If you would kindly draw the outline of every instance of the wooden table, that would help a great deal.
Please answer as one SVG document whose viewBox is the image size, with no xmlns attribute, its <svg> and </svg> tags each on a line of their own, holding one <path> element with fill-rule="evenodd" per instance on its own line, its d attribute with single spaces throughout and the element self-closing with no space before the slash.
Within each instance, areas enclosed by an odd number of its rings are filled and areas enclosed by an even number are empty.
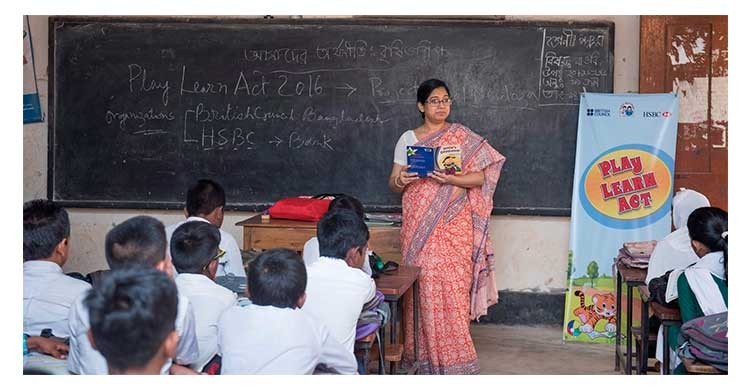
<svg viewBox="0 0 750 390">
<path fill-rule="evenodd" d="M 661 320 L 663 328 L 662 331 L 662 337 L 663 347 L 662 352 L 663 356 L 662 367 L 662 371 L 664 375 L 670 375 L 671 373 L 669 361 L 670 359 L 669 334 L 669 328 L 672 326 L 680 326 L 682 323 L 682 317 L 679 309 L 672 308 L 664 306 L 651 300 L 650 306 L 653 311 L 655 316 Z"/>
<path fill-rule="evenodd" d="M 396 271 L 381 274 L 375 281 L 377 289 L 383 294 L 391 309 L 390 344 L 397 344 L 397 329 L 396 324 L 398 317 L 398 303 L 410 288 L 412 291 L 414 303 L 413 308 L 414 349 L 415 361 L 413 366 L 406 369 L 405 373 L 414 374 L 418 373 L 419 364 L 418 363 L 418 308 L 419 304 L 418 289 L 418 276 L 420 271 L 420 267 L 405 265 L 401 264 Z M 384 329 L 381 328 L 381 340 L 384 340 Z"/>
<path fill-rule="evenodd" d="M 305 243 L 311 238 L 316 236 L 316 229 L 317 223 L 311 222 L 276 219 L 262 220 L 261 215 L 257 215 L 248 219 L 236 223 L 236 226 L 243 226 L 243 250 L 266 250 L 281 247 L 301 252 Z M 401 258 L 400 237 L 400 226 L 369 226 L 370 238 L 368 243 L 369 249 L 377 253 L 386 261 L 390 260 L 400 262 Z"/>
<path fill-rule="evenodd" d="M 618 262 L 615 268 L 617 276 L 616 281 L 616 290 L 618 309 L 616 315 L 616 323 L 615 370 L 619 372 L 622 355 L 620 348 L 621 328 L 621 311 L 619 306 L 622 298 L 622 283 L 625 282 L 627 286 L 626 304 L 627 308 L 626 335 L 626 348 L 625 374 L 629 376 L 632 372 L 632 315 L 633 309 L 632 305 L 633 293 L 633 288 L 638 286 L 645 285 L 645 280 L 647 273 L 647 269 L 630 268 L 623 264 Z M 642 322 L 641 327 L 645 326 Z"/>
</svg>

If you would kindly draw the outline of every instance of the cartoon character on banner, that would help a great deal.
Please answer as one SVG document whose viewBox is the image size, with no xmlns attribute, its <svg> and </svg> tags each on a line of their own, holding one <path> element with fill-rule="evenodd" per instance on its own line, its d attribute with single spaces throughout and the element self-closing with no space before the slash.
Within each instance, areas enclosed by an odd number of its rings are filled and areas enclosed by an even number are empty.
<svg viewBox="0 0 750 390">
<path fill-rule="evenodd" d="M 582 325 L 576 329 L 575 324 L 576 320 L 571 320 L 567 325 L 567 330 L 570 335 L 574 336 L 578 336 L 582 333 L 587 335 L 592 339 L 599 337 L 614 338 L 616 330 L 616 301 L 614 296 L 611 292 L 600 294 L 594 294 L 591 305 L 585 306 L 585 295 L 583 291 L 577 290 L 574 294 L 580 298 L 580 306 L 574 309 L 573 314 L 580 319 Z M 605 328 L 605 332 L 600 332 L 595 330 L 596 325 L 601 320 L 607 321 Z"/>
</svg>

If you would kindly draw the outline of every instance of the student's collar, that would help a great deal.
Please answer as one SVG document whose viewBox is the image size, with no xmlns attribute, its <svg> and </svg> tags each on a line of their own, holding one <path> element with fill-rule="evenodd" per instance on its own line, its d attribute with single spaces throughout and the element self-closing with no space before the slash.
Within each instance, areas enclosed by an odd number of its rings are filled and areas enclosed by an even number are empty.
<svg viewBox="0 0 750 390">
<path fill-rule="evenodd" d="M 175 277 L 178 278 L 183 279 L 187 279 L 191 281 L 207 281 L 213 283 L 215 282 L 210 279 L 209 277 L 204 274 L 186 273 L 180 273 Z"/>
<path fill-rule="evenodd" d="M 35 270 L 55 271 L 62 273 L 63 271 L 61 267 L 56 263 L 52 261 L 46 260 L 30 260 L 24 262 L 24 269 Z"/>
<path fill-rule="evenodd" d="M 186 219 L 186 222 L 195 221 L 200 221 L 208 223 L 210 223 L 211 222 L 206 219 L 198 216 L 191 216 Z"/>
<path fill-rule="evenodd" d="M 320 256 L 319 259 L 323 259 L 330 260 L 338 262 L 343 262 L 345 265 L 346 263 L 346 261 L 344 259 L 332 257 L 322 256 Z"/>
<path fill-rule="evenodd" d="M 693 267 L 706 269 L 712 274 L 724 280 L 724 257 L 723 252 L 718 251 L 709 253 L 702 257 Z"/>
</svg>

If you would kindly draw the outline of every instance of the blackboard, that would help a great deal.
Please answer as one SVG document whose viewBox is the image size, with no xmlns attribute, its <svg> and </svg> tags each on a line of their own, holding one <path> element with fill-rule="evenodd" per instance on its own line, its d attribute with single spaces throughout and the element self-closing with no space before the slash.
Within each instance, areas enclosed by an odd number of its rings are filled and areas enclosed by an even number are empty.
<svg viewBox="0 0 750 390">
<path fill-rule="evenodd" d="M 147 19 L 60 17 L 50 19 L 49 198 L 71 207 L 148 208 L 182 208 L 187 185 L 197 178 L 212 177 L 225 187 L 229 210 L 262 210 L 283 196 L 344 192 L 360 197 L 368 211 L 400 211 L 400 196 L 390 192 L 387 185 L 395 143 L 403 131 L 417 127 L 422 121 L 416 106 L 416 89 L 421 81 L 434 77 L 448 82 L 453 99 L 450 121 L 460 122 L 482 135 L 508 158 L 494 198 L 496 214 L 570 215 L 579 93 L 613 91 L 614 27 L 612 23 L 484 22 L 367 19 L 325 20 Z"/>
</svg>

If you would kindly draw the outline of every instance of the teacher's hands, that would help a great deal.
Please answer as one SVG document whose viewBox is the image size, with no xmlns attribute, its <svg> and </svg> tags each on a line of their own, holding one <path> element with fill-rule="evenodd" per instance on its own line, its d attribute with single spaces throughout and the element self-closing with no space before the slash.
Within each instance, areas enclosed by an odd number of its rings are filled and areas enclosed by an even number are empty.
<svg viewBox="0 0 750 390">
<path fill-rule="evenodd" d="M 453 175 L 444 174 L 444 173 L 438 171 L 434 171 L 430 173 L 429 172 L 428 177 L 429 177 L 440 184 L 455 184 L 454 182 L 455 176 Z"/>
<path fill-rule="evenodd" d="M 402 167 L 398 175 L 395 180 L 395 185 L 399 188 L 405 188 L 409 184 L 419 179 L 418 174 L 414 173 L 407 172 L 407 169 L 411 166 L 407 165 Z"/>
</svg>

